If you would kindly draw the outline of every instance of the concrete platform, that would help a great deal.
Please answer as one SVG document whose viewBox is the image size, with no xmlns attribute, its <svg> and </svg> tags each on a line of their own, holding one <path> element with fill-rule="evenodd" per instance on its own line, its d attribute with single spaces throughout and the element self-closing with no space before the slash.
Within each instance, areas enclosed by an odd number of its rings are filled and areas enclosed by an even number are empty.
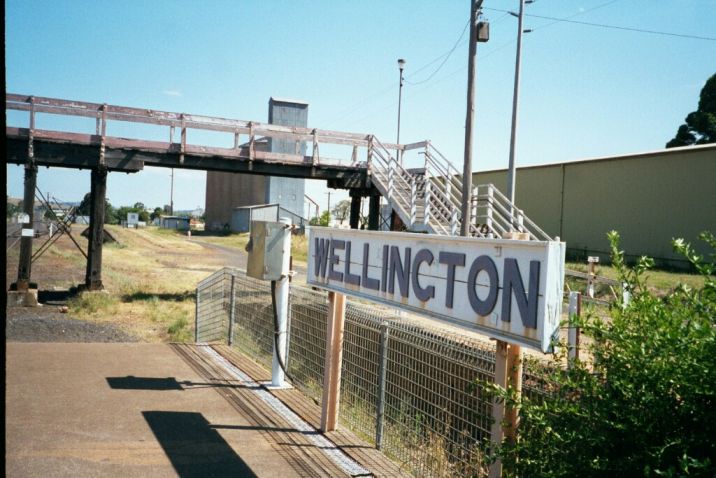
<svg viewBox="0 0 716 478">
<path fill-rule="evenodd" d="M 307 439 L 306 433 L 294 429 L 279 416 L 273 416 L 256 403 L 246 385 L 226 377 L 207 377 L 200 366 L 192 362 L 191 355 L 202 356 L 190 347 L 179 348 L 163 344 L 7 343 L 6 434 L 6 475 L 12 477 L 39 476 L 141 476 L 163 477 L 224 476 L 247 477 L 350 476 Z"/>
</svg>

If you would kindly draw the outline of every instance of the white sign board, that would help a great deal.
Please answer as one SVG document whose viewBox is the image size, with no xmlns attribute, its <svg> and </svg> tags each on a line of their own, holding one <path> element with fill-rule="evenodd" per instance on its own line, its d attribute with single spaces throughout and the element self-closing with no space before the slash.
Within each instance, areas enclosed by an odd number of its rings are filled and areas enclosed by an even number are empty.
<svg viewBox="0 0 716 478">
<path fill-rule="evenodd" d="M 24 228 L 22 229 L 21 230 L 21 236 L 24 237 L 34 237 L 34 230 L 30 228 Z"/>
<path fill-rule="evenodd" d="M 495 338 L 546 352 L 551 351 L 551 341 L 558 332 L 561 314 L 564 276 L 565 243 L 556 242 L 471 238 L 390 232 L 343 230 L 308 226 L 309 246 L 307 282 L 314 286 L 371 300 L 473 329 Z"/>
<path fill-rule="evenodd" d="M 127 224 L 130 225 L 137 225 L 139 221 L 139 214 L 130 212 L 131 213 L 127 213 Z"/>
</svg>

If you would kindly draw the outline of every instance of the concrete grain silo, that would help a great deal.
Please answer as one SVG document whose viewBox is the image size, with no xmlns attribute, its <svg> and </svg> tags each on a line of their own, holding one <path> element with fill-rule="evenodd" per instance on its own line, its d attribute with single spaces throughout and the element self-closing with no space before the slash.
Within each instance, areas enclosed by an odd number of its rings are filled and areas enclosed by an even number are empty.
<svg viewBox="0 0 716 478">
<path fill-rule="evenodd" d="M 208 230 L 219 230 L 230 228 L 233 209 L 237 207 L 265 204 L 275 204 L 303 218 L 304 211 L 305 180 L 300 178 L 287 178 L 235 173 L 216 172 L 208 171 L 207 175 L 206 188 L 206 226 Z M 272 97 L 269 101 L 268 123 L 279 125 L 303 127 L 307 127 L 308 102 Z M 255 145 L 256 151 L 297 154 L 295 142 L 276 139 L 257 138 Z M 306 145 L 301 143 L 299 153 L 305 154 Z"/>
</svg>

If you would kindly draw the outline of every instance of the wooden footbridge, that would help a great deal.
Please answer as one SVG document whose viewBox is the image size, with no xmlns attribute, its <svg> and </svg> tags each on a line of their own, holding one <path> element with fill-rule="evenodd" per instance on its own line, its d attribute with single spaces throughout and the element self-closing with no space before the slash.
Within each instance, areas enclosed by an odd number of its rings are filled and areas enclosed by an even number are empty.
<svg viewBox="0 0 716 478">
<path fill-rule="evenodd" d="M 457 235 L 461 224 L 462 181 L 457 169 L 428 141 L 405 144 L 382 143 L 373 135 L 297 127 L 69 100 L 6 93 L 6 113 L 12 110 L 29 113 L 28 128 L 6 126 L 6 162 L 25 166 L 24 211 L 30 218 L 23 228 L 31 228 L 37 170 L 38 166 L 91 169 L 91 215 L 85 288 L 102 289 L 101 268 L 106 182 L 108 172 L 137 172 L 149 166 L 326 180 L 329 187 L 349 189 L 351 197 L 351 227 L 357 227 L 362 197 L 370 197 L 369 228 L 378 229 L 379 197 L 384 196 L 393 210 L 394 224 L 413 231 Z M 469 231 L 476 236 L 500 235 L 504 231 L 516 228 L 540 239 L 548 237 L 491 185 L 477 186 L 471 191 L 472 211 Z M 37 114 L 95 119 L 95 134 L 36 128 Z M 152 125 L 165 128 L 165 141 L 137 137 L 127 138 L 110 135 L 113 126 L 123 123 Z M 25 292 L 30 286 L 32 243 L 32 233 L 22 238 L 17 282 L 11 288 Z M 232 147 L 190 143 L 186 133 L 191 130 L 219 132 L 227 135 Z M 272 140 L 294 147 L 295 154 L 268 152 L 265 145 Z M 420 156 L 421 168 L 407 169 L 404 165 L 411 154 Z M 322 148 L 345 151 L 338 158 L 320 154 Z"/>
</svg>

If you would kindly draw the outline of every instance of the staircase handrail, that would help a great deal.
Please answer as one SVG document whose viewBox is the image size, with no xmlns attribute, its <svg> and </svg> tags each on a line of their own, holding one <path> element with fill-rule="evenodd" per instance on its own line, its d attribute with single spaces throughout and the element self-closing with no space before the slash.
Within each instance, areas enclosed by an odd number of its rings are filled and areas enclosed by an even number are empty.
<svg viewBox="0 0 716 478">
<path fill-rule="evenodd" d="M 519 232 L 528 232 L 533 239 L 551 241 L 553 239 L 530 219 L 524 213 L 524 211 L 513 205 L 506 196 L 502 193 L 492 184 L 484 184 L 477 186 L 477 194 L 474 196 L 477 201 L 477 207 L 490 207 L 494 211 L 498 212 L 497 216 L 492 215 L 492 221 L 500 221 L 503 230 L 498 232 L 506 232 L 516 227 L 523 230 Z M 488 188 L 488 193 L 480 193 L 480 189 Z M 488 202 L 486 206 L 481 206 L 480 201 Z"/>
</svg>

